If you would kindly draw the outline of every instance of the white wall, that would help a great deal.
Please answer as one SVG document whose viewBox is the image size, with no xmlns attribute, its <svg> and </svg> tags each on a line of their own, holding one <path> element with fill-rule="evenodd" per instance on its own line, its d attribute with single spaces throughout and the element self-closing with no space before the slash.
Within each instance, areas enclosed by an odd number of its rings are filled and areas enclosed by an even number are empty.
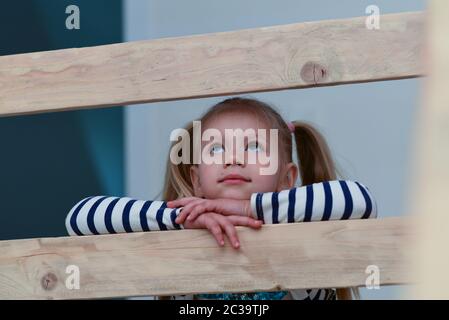
<svg viewBox="0 0 449 320">
<path fill-rule="evenodd" d="M 380 217 L 405 215 L 404 193 L 407 182 L 407 171 L 410 141 L 413 119 L 419 98 L 419 79 L 318 88 L 303 90 L 291 90 L 252 94 L 250 96 L 275 104 L 287 120 L 306 120 L 315 123 L 327 139 L 334 157 L 348 179 L 358 180 L 368 186 L 377 199 Z M 130 41 L 216 32 L 317 20 L 345 18 L 365 15 L 365 8 L 372 3 L 378 5 L 382 13 L 424 10 L 424 0 L 371 1 L 351 0 L 340 1 L 322 0 L 307 1 L 291 0 L 277 1 L 245 0 L 212 1 L 200 0 L 125 0 L 125 40 Z M 144 199 L 155 199 L 160 197 L 169 145 L 169 134 L 173 129 L 184 126 L 187 122 L 200 116 L 209 106 L 223 99 L 219 97 L 139 105 L 126 108 L 125 120 L 126 170 L 126 192 L 128 196 Z M 366 299 L 388 298 L 400 298 L 401 286 L 392 286 L 374 290 L 362 289 L 362 297 Z"/>
</svg>

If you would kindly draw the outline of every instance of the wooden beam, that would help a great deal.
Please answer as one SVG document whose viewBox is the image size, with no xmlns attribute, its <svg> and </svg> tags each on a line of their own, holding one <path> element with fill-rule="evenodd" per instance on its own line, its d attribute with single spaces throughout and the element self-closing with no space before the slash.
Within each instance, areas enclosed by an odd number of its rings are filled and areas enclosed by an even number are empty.
<svg viewBox="0 0 449 320">
<path fill-rule="evenodd" d="M 366 268 L 371 264 L 380 267 L 380 285 L 408 283 L 410 279 L 405 268 L 409 251 L 408 244 L 412 236 L 403 217 L 373 220 L 354 220 L 272 225 L 263 226 L 260 231 L 239 227 L 241 249 L 235 250 L 227 242 L 224 248 L 218 247 L 210 234 L 204 230 L 187 230 L 134 233 L 111 235 L 51 238 L 0 241 L 0 299 L 65 299 L 182 294 L 208 292 L 230 292 L 265 291 L 284 289 L 364 286 L 367 278 Z M 68 290 L 65 283 L 70 274 L 65 274 L 68 265 L 76 265 L 80 271 L 80 290 Z"/>
<path fill-rule="evenodd" d="M 152 102 L 299 88 L 410 78 L 422 75 L 419 59 L 422 44 L 423 14 L 418 12 L 383 15 L 380 20 L 380 30 L 368 30 L 365 25 L 366 17 L 302 23 L 218 33 L 81 48 L 24 54 L 0 57 L 0 115 L 15 115 Z"/>
<path fill-rule="evenodd" d="M 409 204 L 410 210 L 415 216 L 417 232 L 419 236 L 415 245 L 417 253 L 414 262 L 414 276 L 418 285 L 411 290 L 412 298 L 425 299 L 449 299 L 449 255 L 447 251 L 449 243 L 449 210 L 447 204 L 447 200 L 449 193 L 449 172 L 448 168 L 449 158 L 449 16 L 449 2 L 442 0 L 433 0 L 429 2 L 427 23 L 428 36 L 425 62 L 429 77 L 424 80 L 422 105 L 417 114 L 416 119 L 414 158 L 411 168 L 411 176 Z"/>
</svg>

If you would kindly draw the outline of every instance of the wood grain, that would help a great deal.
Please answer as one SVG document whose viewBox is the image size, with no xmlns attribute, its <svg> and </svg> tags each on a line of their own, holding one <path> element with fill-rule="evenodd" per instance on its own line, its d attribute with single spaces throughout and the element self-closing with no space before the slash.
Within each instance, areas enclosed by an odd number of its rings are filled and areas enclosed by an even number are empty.
<svg viewBox="0 0 449 320">
<path fill-rule="evenodd" d="M 375 220 L 358 220 L 315 222 L 263 226 L 260 231 L 239 227 L 241 249 L 235 250 L 228 243 L 221 249 L 206 230 L 187 230 L 135 233 L 111 235 L 14 240 L 0 242 L 0 299 L 67 299 L 159 295 L 182 294 L 208 292 L 231 292 L 266 291 L 284 289 L 364 286 L 367 277 L 366 268 L 370 265 L 377 265 L 380 270 L 380 285 L 407 283 L 410 281 L 406 267 L 410 250 L 407 244 L 413 236 L 404 218 L 388 218 Z M 80 270 L 80 290 L 69 290 L 65 285 L 67 277 L 66 271 L 67 265 L 77 265 Z"/>
<path fill-rule="evenodd" d="M 423 74 L 420 65 L 420 53 L 422 45 L 423 14 L 418 12 L 382 15 L 379 30 L 368 30 L 365 25 L 366 17 L 301 23 L 253 29 L 116 44 L 110 45 L 14 55 L 0 57 L 0 115 L 14 115 L 134 104 L 141 103 L 279 90 L 418 77 Z"/>
</svg>

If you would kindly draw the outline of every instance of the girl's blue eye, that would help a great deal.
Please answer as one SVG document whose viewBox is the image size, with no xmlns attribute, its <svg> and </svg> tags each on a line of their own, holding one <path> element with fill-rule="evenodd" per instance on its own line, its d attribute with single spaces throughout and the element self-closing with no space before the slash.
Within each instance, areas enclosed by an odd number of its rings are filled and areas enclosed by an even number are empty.
<svg viewBox="0 0 449 320">
<path fill-rule="evenodd" d="M 248 144 L 246 149 L 248 150 L 246 151 L 255 151 L 259 152 L 262 151 L 262 148 L 257 141 L 253 142 L 252 142 Z"/>
<path fill-rule="evenodd" d="M 224 152 L 224 149 L 222 145 L 215 145 L 211 147 L 211 154 L 214 153 L 220 153 Z"/>
</svg>

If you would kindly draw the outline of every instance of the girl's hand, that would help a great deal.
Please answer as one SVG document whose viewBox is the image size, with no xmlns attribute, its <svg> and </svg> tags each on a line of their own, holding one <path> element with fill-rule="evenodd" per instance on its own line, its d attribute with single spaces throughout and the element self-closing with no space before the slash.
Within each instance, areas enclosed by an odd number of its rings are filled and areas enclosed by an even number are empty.
<svg viewBox="0 0 449 320">
<path fill-rule="evenodd" d="M 181 224 L 187 219 L 188 221 L 192 221 L 205 212 L 212 212 L 224 215 L 234 215 L 248 217 L 252 216 L 250 200 L 220 199 L 204 199 L 196 197 L 188 197 L 168 202 L 167 203 L 168 208 L 183 207 L 181 212 L 176 219 L 176 223 Z"/>
<path fill-rule="evenodd" d="M 262 222 L 249 217 L 236 216 L 236 215 L 225 216 L 212 212 L 208 212 L 201 215 L 193 221 L 186 221 L 183 226 L 187 229 L 208 229 L 213 235 L 220 246 L 224 246 L 224 240 L 223 231 L 225 232 L 231 243 L 234 248 L 238 249 L 240 246 L 235 226 L 244 226 L 256 229 L 261 228 Z"/>
</svg>

